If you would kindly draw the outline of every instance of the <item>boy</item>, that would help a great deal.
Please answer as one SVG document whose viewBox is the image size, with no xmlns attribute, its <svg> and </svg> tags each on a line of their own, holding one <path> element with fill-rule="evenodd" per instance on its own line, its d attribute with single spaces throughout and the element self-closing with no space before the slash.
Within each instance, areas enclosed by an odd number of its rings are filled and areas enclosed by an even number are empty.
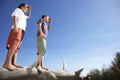
<svg viewBox="0 0 120 80">
<path fill-rule="evenodd" d="M 42 72 L 48 70 L 47 68 L 43 67 L 43 57 L 45 54 L 46 50 L 47 36 L 49 29 L 50 31 L 51 25 L 51 18 L 48 17 L 50 16 L 44 15 L 43 15 L 40 20 L 39 19 L 37 23 L 38 25 L 37 39 L 37 43 L 38 53 L 37 51 L 38 58 L 38 62 L 37 69 Z"/>
<path fill-rule="evenodd" d="M 23 39 L 26 27 L 26 22 L 27 18 L 30 18 L 30 14 L 31 8 L 30 6 L 24 3 L 20 4 L 18 8 L 16 8 L 12 14 L 13 21 L 13 25 L 10 33 L 6 47 L 8 50 L 8 51 L 5 62 L 3 66 L 5 68 L 11 71 L 17 70 L 15 69 L 17 68 L 22 68 L 22 66 L 16 64 L 17 60 L 17 57 L 19 50 L 20 47 Z M 27 12 L 27 15 L 24 14 L 24 12 Z"/>
</svg>

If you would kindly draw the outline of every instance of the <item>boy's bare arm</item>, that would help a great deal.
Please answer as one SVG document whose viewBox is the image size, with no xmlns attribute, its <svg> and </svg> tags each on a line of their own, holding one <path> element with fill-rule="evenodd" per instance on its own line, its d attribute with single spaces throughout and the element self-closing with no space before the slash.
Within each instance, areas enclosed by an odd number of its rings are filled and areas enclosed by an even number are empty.
<svg viewBox="0 0 120 80">
<path fill-rule="evenodd" d="M 13 16 L 13 20 L 14 28 L 13 27 L 14 31 L 14 32 L 18 32 L 17 25 L 17 17 L 15 16 Z"/>
<path fill-rule="evenodd" d="M 45 36 L 43 32 L 41 27 L 42 25 L 42 23 L 38 23 L 38 29 L 40 33 L 40 36 L 43 38 L 45 38 Z"/>
<path fill-rule="evenodd" d="M 48 26 L 48 31 L 51 29 L 51 25 L 49 23 Z"/>
<path fill-rule="evenodd" d="M 51 23 L 52 19 L 50 18 L 49 17 L 48 26 L 48 30 L 52 29 L 51 28 Z"/>
<path fill-rule="evenodd" d="M 27 15 L 30 19 L 31 13 L 31 7 L 32 6 L 28 5 L 28 13 Z"/>
</svg>

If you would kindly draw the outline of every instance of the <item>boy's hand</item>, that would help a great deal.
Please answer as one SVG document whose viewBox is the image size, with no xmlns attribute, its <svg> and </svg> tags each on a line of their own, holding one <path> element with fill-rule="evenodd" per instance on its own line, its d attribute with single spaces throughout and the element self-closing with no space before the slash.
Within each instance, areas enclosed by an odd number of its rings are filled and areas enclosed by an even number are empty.
<svg viewBox="0 0 120 80">
<path fill-rule="evenodd" d="M 40 37 L 45 39 L 47 37 L 43 34 L 40 34 Z"/>
<path fill-rule="evenodd" d="M 49 18 L 48 23 L 50 24 L 52 20 L 53 19 Z"/>
<path fill-rule="evenodd" d="M 28 11 L 30 11 L 31 10 L 31 6 L 29 4 L 28 6 Z"/>
<path fill-rule="evenodd" d="M 13 28 L 13 32 L 16 33 L 18 32 L 18 28 Z"/>
</svg>

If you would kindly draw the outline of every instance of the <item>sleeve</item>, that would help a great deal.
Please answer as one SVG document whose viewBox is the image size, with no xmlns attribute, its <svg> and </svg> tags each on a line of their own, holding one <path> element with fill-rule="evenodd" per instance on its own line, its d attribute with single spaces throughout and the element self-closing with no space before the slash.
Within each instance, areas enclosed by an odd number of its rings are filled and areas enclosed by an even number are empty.
<svg viewBox="0 0 120 80">
<path fill-rule="evenodd" d="M 26 16 L 26 18 L 31 18 L 27 16 Z"/>
<path fill-rule="evenodd" d="M 14 16 L 19 17 L 20 13 L 20 11 L 17 7 L 13 12 L 12 14 L 12 18 Z"/>
<path fill-rule="evenodd" d="M 37 24 L 42 23 L 42 20 L 40 18 L 37 22 Z"/>
</svg>

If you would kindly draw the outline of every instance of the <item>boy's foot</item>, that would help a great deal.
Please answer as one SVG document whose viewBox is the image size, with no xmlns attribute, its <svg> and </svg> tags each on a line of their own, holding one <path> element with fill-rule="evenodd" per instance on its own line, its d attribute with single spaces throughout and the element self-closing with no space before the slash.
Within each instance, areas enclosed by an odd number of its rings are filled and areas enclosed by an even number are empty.
<svg viewBox="0 0 120 80">
<path fill-rule="evenodd" d="M 49 69 L 45 67 L 41 67 L 44 69 L 48 71 Z"/>
<path fill-rule="evenodd" d="M 12 64 L 17 68 L 23 68 L 23 66 L 15 64 Z"/>
<path fill-rule="evenodd" d="M 12 65 L 10 66 L 3 65 L 3 68 L 5 68 L 10 71 L 13 71 L 18 70 L 13 66 Z"/>
<path fill-rule="evenodd" d="M 37 67 L 38 71 L 43 72 L 47 71 L 46 70 L 42 68 L 42 67 L 38 65 Z"/>
</svg>

